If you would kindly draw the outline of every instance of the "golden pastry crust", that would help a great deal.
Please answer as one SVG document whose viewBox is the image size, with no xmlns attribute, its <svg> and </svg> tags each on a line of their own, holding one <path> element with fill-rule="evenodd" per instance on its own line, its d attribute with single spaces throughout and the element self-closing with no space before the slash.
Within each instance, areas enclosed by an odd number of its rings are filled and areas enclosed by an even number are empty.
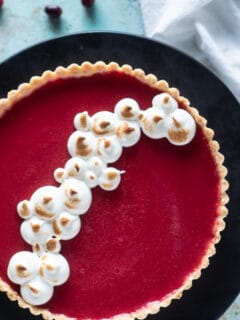
<svg viewBox="0 0 240 320">
<path fill-rule="evenodd" d="M 17 90 L 11 90 L 8 94 L 6 99 L 0 99 L 0 118 L 19 100 L 29 95 L 35 90 L 50 81 L 63 78 L 76 77 L 87 77 L 99 73 L 105 73 L 115 71 L 133 76 L 143 83 L 162 92 L 167 92 L 182 105 L 192 115 L 199 126 L 201 127 L 210 147 L 212 155 L 215 160 L 220 178 L 220 190 L 219 190 L 221 202 L 218 208 L 217 217 L 214 227 L 214 237 L 209 244 L 207 251 L 198 267 L 186 279 L 182 286 L 159 301 L 153 301 L 148 303 L 141 308 L 128 314 L 122 314 L 116 315 L 108 320 L 131 320 L 135 318 L 142 319 L 146 318 L 148 314 L 154 314 L 158 312 L 160 308 L 169 306 L 173 299 L 180 299 L 184 291 L 191 288 L 193 280 L 198 279 L 201 275 L 201 271 L 209 265 L 209 258 L 215 254 L 215 246 L 221 239 L 220 233 L 225 227 L 224 219 L 228 213 L 226 206 L 229 199 L 226 191 L 229 185 L 225 178 L 227 174 L 227 170 L 223 165 L 224 157 L 219 151 L 219 145 L 217 141 L 213 140 L 214 131 L 206 126 L 208 121 L 199 114 L 197 109 L 190 106 L 189 100 L 184 97 L 180 96 L 179 90 L 175 88 L 170 88 L 168 84 L 165 80 L 158 80 L 154 74 L 145 74 L 142 69 L 134 69 L 130 66 L 126 64 L 121 66 L 114 62 L 107 64 L 101 61 L 99 61 L 93 64 L 89 62 L 85 62 L 80 65 L 72 64 L 66 68 L 59 66 L 53 71 L 46 70 L 41 76 L 35 76 L 31 78 L 29 83 L 24 83 L 19 86 Z M 48 310 L 42 307 L 37 307 L 30 305 L 23 300 L 19 294 L 0 278 L 0 291 L 6 292 L 9 299 L 13 301 L 18 301 L 19 306 L 23 308 L 29 308 L 32 314 L 37 315 L 41 314 L 45 320 L 73 320 L 76 318 L 70 318 L 64 315 L 53 314 Z"/>
</svg>

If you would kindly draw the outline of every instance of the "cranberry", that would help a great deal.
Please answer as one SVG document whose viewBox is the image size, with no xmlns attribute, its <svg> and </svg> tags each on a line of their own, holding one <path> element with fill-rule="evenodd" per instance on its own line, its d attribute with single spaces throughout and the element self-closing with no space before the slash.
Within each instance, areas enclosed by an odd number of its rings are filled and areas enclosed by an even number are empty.
<svg viewBox="0 0 240 320">
<path fill-rule="evenodd" d="M 85 6 L 90 7 L 94 4 L 94 0 L 81 0 L 82 4 Z"/>
<path fill-rule="evenodd" d="M 60 6 L 53 6 L 50 5 L 46 6 L 44 10 L 45 10 L 45 11 L 49 16 L 57 18 L 58 17 L 62 14 L 62 10 Z"/>
<path fill-rule="evenodd" d="M 3 4 L 3 0 L 0 0 L 0 8 Z"/>
</svg>

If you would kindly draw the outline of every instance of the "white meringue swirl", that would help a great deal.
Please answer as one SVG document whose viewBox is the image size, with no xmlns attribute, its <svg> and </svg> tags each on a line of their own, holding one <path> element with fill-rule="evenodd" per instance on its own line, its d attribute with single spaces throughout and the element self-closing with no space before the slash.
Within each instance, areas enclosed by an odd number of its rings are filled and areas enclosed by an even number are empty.
<svg viewBox="0 0 240 320">
<path fill-rule="evenodd" d="M 122 147 L 119 142 L 119 141 L 116 136 L 109 136 L 111 137 L 106 137 L 98 138 L 97 141 L 97 154 L 100 159 L 107 163 L 112 163 L 118 160 L 120 157 L 122 153 Z"/>
<path fill-rule="evenodd" d="M 136 120 L 140 111 L 140 109 L 138 103 L 134 99 L 130 98 L 123 98 L 125 99 L 121 99 L 116 105 L 114 110 L 115 114 L 120 118 L 118 119 L 129 120 Z"/>
<path fill-rule="evenodd" d="M 46 281 L 51 285 L 53 286 L 57 286 L 61 285 L 66 282 L 69 277 L 70 273 L 70 271 L 69 266 L 67 261 L 61 254 L 45 253 L 40 257 L 41 265 L 40 270 L 40 274 L 44 279 Z"/>
<path fill-rule="evenodd" d="M 53 230 L 50 223 L 35 216 L 33 216 L 33 217 L 29 219 L 24 221 L 21 225 L 20 232 L 22 237 L 28 244 L 33 245 L 37 243 L 43 244 L 45 243 L 47 239 L 51 237 L 53 233 Z"/>
<path fill-rule="evenodd" d="M 120 143 L 123 147 L 130 147 L 136 144 L 140 139 L 141 133 L 139 125 L 136 122 L 132 121 L 120 121 L 116 128 L 116 135 Z"/>
<path fill-rule="evenodd" d="M 45 281 L 39 276 L 38 276 L 33 279 L 27 283 L 23 284 L 20 289 L 21 295 L 25 301 L 32 305 L 38 306 L 46 303 L 52 298 L 54 289 L 52 285 L 49 284 Z"/>
<path fill-rule="evenodd" d="M 140 123 L 141 128 L 145 135 L 153 139 L 158 139 L 162 138 L 166 136 L 165 124 L 164 120 L 165 116 L 162 110 L 152 107 L 151 107 L 142 112 L 141 113 L 139 117 Z"/>
<path fill-rule="evenodd" d="M 90 189 L 85 182 L 72 178 L 68 178 L 70 179 L 67 179 L 61 184 L 60 189 L 63 190 L 64 195 L 62 198 L 64 202 L 63 204 L 64 206 L 64 210 L 75 215 L 79 215 L 83 214 L 87 212 L 91 204 L 92 198 L 91 190 Z"/>
<path fill-rule="evenodd" d="M 67 145 L 68 150 L 70 155 L 73 157 L 77 156 L 82 158 L 83 159 L 88 159 L 92 156 L 95 155 L 96 149 L 96 141 L 94 136 L 91 132 L 79 131 L 74 131 L 69 138 Z"/>
<path fill-rule="evenodd" d="M 97 136 L 102 136 L 114 134 L 115 128 L 117 121 L 115 114 L 108 111 L 101 111 L 96 113 L 92 116 L 91 123 L 91 129 L 93 133 Z"/>
<path fill-rule="evenodd" d="M 40 261 L 37 255 L 34 253 L 26 251 L 20 251 L 22 252 L 18 252 L 12 256 L 9 262 L 7 272 L 9 279 L 13 282 L 17 284 L 23 284 L 29 281 L 35 277 L 38 273 L 40 266 Z"/>
</svg>

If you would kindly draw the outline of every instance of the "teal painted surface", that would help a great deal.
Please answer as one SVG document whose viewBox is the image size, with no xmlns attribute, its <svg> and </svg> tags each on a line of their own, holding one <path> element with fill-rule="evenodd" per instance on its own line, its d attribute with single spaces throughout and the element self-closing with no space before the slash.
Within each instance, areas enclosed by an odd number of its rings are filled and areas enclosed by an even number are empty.
<svg viewBox="0 0 240 320">
<path fill-rule="evenodd" d="M 57 37 L 74 33 L 90 31 L 110 31 L 125 32 L 142 35 L 144 34 L 144 29 L 139 2 L 136 0 L 95 0 L 94 6 L 90 8 L 84 7 L 79 0 L 42 0 L 38 1 L 34 0 L 5 0 L 2 8 L 0 11 L 0 62 L 23 49 L 37 43 Z M 59 19 L 50 19 L 43 10 L 46 5 L 58 5 L 62 7 L 63 13 Z"/>
<path fill-rule="evenodd" d="M 225 313 L 219 320 L 239 320 L 240 318 L 240 294 L 230 307 Z"/>
<path fill-rule="evenodd" d="M 95 6 L 89 9 L 81 5 L 80 0 L 5 0 L 4 5 L 0 11 L 0 62 L 23 49 L 43 41 L 74 33 L 93 31 L 109 31 L 126 32 L 140 35 L 144 35 L 144 28 L 141 14 L 140 5 L 138 0 L 95 0 Z M 240 320 L 240 295 L 234 303 L 219 320 Z M 58 19 L 51 19 L 44 13 L 44 6 L 49 5 L 60 5 L 63 10 L 62 16 Z"/>
</svg>

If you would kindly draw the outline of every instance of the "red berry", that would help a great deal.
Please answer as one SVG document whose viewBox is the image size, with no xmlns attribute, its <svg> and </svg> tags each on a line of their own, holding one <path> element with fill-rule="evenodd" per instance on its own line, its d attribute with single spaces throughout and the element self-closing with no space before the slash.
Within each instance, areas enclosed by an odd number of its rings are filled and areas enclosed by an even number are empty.
<svg viewBox="0 0 240 320">
<path fill-rule="evenodd" d="M 0 8 L 3 4 L 3 0 L 0 0 Z"/>
<path fill-rule="evenodd" d="M 61 7 L 57 6 L 53 6 L 49 5 L 47 6 L 46 6 L 44 10 L 45 10 L 45 11 L 49 16 L 57 18 L 58 17 L 62 14 L 62 10 Z"/>
<path fill-rule="evenodd" d="M 85 6 L 90 7 L 94 4 L 94 0 L 81 0 L 82 4 Z"/>
</svg>

